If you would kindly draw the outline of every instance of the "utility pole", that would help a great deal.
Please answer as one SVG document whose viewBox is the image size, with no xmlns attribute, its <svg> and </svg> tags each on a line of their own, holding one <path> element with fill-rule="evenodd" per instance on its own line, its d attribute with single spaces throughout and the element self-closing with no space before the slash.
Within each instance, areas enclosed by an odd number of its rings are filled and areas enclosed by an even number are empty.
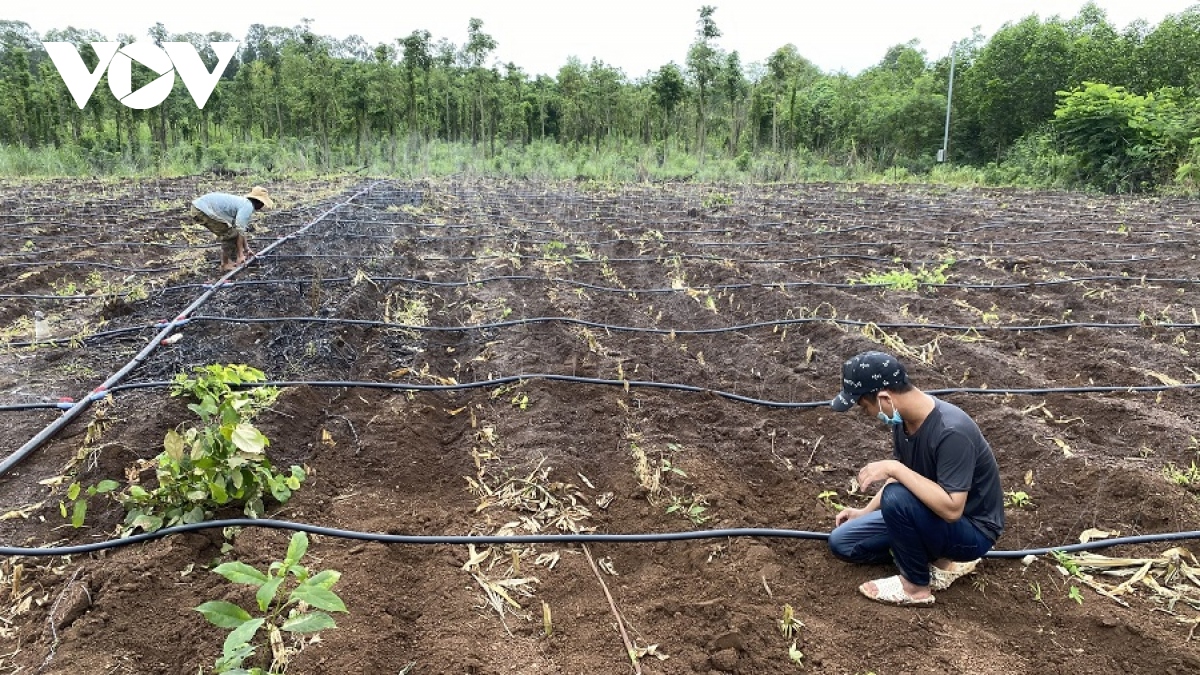
<svg viewBox="0 0 1200 675">
<path fill-rule="evenodd" d="M 950 124 L 951 106 L 955 66 L 957 41 L 952 43 L 951 52 L 951 62 L 949 75 L 943 144 L 937 155 L 937 162 L 946 162 L 948 159 L 948 144 Z"/>
</svg>

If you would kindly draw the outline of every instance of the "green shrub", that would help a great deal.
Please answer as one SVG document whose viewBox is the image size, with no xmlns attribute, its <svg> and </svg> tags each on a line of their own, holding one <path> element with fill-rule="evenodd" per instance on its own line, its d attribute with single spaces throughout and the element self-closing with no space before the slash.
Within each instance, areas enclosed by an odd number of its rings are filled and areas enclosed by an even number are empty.
<svg viewBox="0 0 1200 675">
<path fill-rule="evenodd" d="M 340 580 L 340 572 L 326 570 L 310 576 L 309 571 L 298 563 L 308 549 L 308 538 L 304 532 L 296 532 L 292 537 L 284 561 L 272 563 L 264 572 L 242 562 L 235 561 L 218 565 L 213 571 L 234 583 L 250 585 L 256 589 L 255 599 L 260 616 L 255 616 L 240 606 L 226 601 L 210 601 L 195 607 L 212 625 L 232 630 L 223 643 L 222 656 L 215 661 L 214 672 L 232 675 L 259 675 L 282 672 L 288 660 L 281 633 L 309 634 L 336 627 L 335 620 L 326 612 L 346 612 L 345 603 L 330 589 Z M 244 669 L 244 661 L 265 645 L 272 652 L 271 665 L 267 670 L 256 667 Z"/>
<path fill-rule="evenodd" d="M 164 440 L 164 451 L 157 456 L 157 487 L 148 489 L 136 484 L 117 497 L 128 510 L 124 525 L 127 534 L 135 530 L 154 531 L 162 527 L 207 520 L 217 508 L 231 504 L 240 504 L 248 517 L 260 517 L 264 512 L 264 498 L 269 496 L 281 503 L 286 502 L 307 476 L 300 466 L 292 466 L 288 473 L 276 473 L 264 452 L 269 440 L 249 422 L 260 411 L 275 401 L 279 391 L 272 387 L 234 388 L 264 380 L 263 372 L 244 365 L 211 365 L 195 368 L 194 377 L 179 373 L 172 385 L 172 396 L 187 396 L 195 401 L 187 406 L 200 417 L 201 425 L 170 430 Z"/>
</svg>

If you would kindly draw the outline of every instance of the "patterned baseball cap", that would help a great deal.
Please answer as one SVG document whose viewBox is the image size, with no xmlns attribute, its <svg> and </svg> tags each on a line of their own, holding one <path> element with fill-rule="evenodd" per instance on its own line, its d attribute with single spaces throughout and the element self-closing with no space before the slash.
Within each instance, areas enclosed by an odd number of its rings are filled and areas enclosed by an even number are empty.
<svg viewBox="0 0 1200 675">
<path fill-rule="evenodd" d="M 876 392 L 888 387 L 908 383 L 908 378 L 905 369 L 898 359 L 887 353 L 876 351 L 869 351 L 858 354 L 845 362 L 842 369 L 843 390 L 831 401 L 831 407 L 839 413 L 854 407 L 862 396 Z"/>
</svg>

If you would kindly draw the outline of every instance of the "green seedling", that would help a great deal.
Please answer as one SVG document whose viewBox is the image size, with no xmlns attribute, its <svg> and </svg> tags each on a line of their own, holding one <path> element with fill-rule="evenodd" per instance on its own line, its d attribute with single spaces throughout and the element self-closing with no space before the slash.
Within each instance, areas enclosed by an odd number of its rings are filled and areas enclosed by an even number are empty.
<svg viewBox="0 0 1200 675">
<path fill-rule="evenodd" d="M 661 472 L 665 474 L 674 474 L 684 478 L 688 475 L 681 469 L 671 463 L 666 457 L 661 459 Z"/>
<path fill-rule="evenodd" d="M 1068 554 L 1062 551 L 1055 550 L 1051 552 L 1057 564 L 1063 568 L 1071 577 L 1080 577 L 1082 574 L 1077 561 Z"/>
<path fill-rule="evenodd" d="M 1004 501 L 1005 506 L 1011 508 L 1026 508 L 1033 505 L 1032 499 L 1025 491 L 1006 491 Z"/>
<path fill-rule="evenodd" d="M 97 484 L 89 487 L 84 491 L 78 482 L 73 482 L 68 488 L 66 501 L 59 501 L 60 511 L 63 518 L 68 518 L 68 510 L 72 526 L 77 529 L 82 527 L 84 523 L 88 506 L 88 497 L 112 492 L 121 486 L 114 480 L 103 480 Z M 66 502 L 70 502 L 72 506 L 69 510 Z"/>
<path fill-rule="evenodd" d="M 882 272 L 870 272 L 859 277 L 847 279 L 849 284 L 865 284 L 880 285 L 892 290 L 903 290 L 916 291 L 921 285 L 930 284 L 945 284 L 948 278 L 946 272 L 956 261 L 952 258 L 948 258 L 940 265 L 932 270 L 922 266 L 916 270 L 901 269 Z"/>
<path fill-rule="evenodd" d="M 553 261 L 570 262 L 570 258 L 567 252 L 567 244 L 561 241 L 554 240 L 545 243 L 542 247 L 543 257 L 547 260 Z"/>
<path fill-rule="evenodd" d="M 801 621 L 796 618 L 793 607 L 789 604 L 783 605 L 783 615 L 779 622 L 781 632 L 786 639 L 793 639 L 804 625 Z"/>
<path fill-rule="evenodd" d="M 705 197 L 702 203 L 702 207 L 706 209 L 733 204 L 733 199 L 730 195 L 722 193 L 714 193 Z"/>
<path fill-rule="evenodd" d="M 288 651 L 283 642 L 282 633 L 310 634 L 337 627 L 329 612 L 346 612 L 345 603 L 331 589 L 340 580 L 340 572 L 328 569 L 311 576 L 307 568 L 299 564 L 310 544 L 305 532 L 297 532 L 292 536 L 285 559 L 271 563 L 265 572 L 238 561 L 223 563 L 212 570 L 234 583 L 249 585 L 256 589 L 257 616 L 236 604 L 225 601 L 208 601 L 194 608 L 215 626 L 232 630 L 223 643 L 222 656 L 216 660 L 213 672 L 234 675 L 262 675 L 285 672 L 288 661 Z M 268 669 L 244 666 L 246 660 L 253 657 L 264 645 L 272 652 Z"/>
<path fill-rule="evenodd" d="M 831 509 L 835 511 L 841 511 L 847 507 L 835 500 L 838 494 L 837 491 L 832 490 L 828 490 L 822 492 L 817 496 L 818 500 Z"/>
<path fill-rule="evenodd" d="M 1168 463 L 1163 470 L 1164 476 L 1171 482 L 1177 485 L 1188 488 L 1195 487 L 1200 487 L 1200 470 L 1195 461 L 1192 461 L 1189 467 L 1181 469 L 1173 463 Z"/>
<path fill-rule="evenodd" d="M 700 525 L 707 522 L 709 516 L 705 515 L 707 503 L 703 496 L 693 495 L 689 502 L 678 496 L 673 496 L 671 504 L 666 509 L 666 513 L 679 513 L 688 519 L 695 525 Z"/>
<path fill-rule="evenodd" d="M 803 666 L 804 653 L 797 647 L 797 644 L 794 640 L 788 650 L 789 659 L 798 666 Z"/>
<path fill-rule="evenodd" d="M 1069 588 L 1068 597 L 1073 600 L 1078 604 L 1083 605 L 1083 596 L 1081 590 L 1077 586 L 1073 585 Z"/>
</svg>

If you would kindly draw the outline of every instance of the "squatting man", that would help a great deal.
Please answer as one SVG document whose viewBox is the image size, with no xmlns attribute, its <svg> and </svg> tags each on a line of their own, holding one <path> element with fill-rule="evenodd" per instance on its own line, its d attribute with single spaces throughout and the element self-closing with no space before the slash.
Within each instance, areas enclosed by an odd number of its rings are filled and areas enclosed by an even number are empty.
<svg viewBox="0 0 1200 675">
<path fill-rule="evenodd" d="M 206 194 L 192 201 L 191 214 L 193 221 L 208 228 L 221 241 L 221 272 L 227 272 L 246 262 L 247 258 L 255 255 L 248 245 L 245 232 L 254 213 L 264 208 L 272 208 L 274 204 L 266 189 L 255 185 L 245 196 L 216 192 Z"/>
<path fill-rule="evenodd" d="M 974 571 L 981 557 L 991 549 L 1004 528 L 1003 496 L 996 457 L 974 420 L 960 408 L 913 387 L 901 362 L 888 353 L 873 351 L 858 354 L 842 365 L 842 390 L 830 405 L 838 413 L 857 406 L 864 414 L 885 424 L 893 437 L 892 458 L 868 463 L 856 476 L 861 489 L 881 488 L 863 508 L 846 508 L 837 514 L 828 545 L 835 556 L 853 563 L 879 564 L 893 560 L 900 574 L 860 584 L 859 591 L 872 600 L 895 605 L 930 605 L 935 599 L 932 592 L 948 588 L 957 579 Z"/>
</svg>

